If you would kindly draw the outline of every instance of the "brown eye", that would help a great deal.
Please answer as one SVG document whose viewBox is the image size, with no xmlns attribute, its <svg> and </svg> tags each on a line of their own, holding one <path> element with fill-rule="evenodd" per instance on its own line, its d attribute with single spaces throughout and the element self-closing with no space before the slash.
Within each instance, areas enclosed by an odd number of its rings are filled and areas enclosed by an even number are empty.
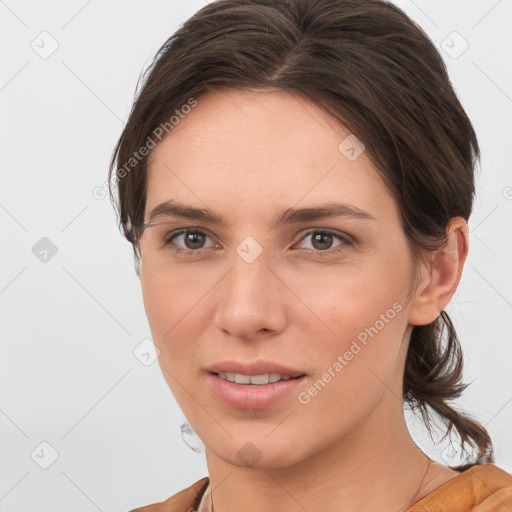
<svg viewBox="0 0 512 512">
<path fill-rule="evenodd" d="M 210 238 L 207 234 L 202 231 L 195 229 L 188 229 L 175 232 L 170 234 L 165 241 L 166 245 L 174 245 L 178 247 L 176 251 L 184 251 L 197 252 L 201 249 L 205 249 L 206 240 Z M 179 240 L 179 243 L 175 242 Z"/>
<path fill-rule="evenodd" d="M 199 231 L 187 231 L 177 234 L 172 237 L 170 241 L 174 240 L 179 236 L 184 236 L 183 241 L 186 249 L 191 249 L 191 250 L 203 248 L 207 235 Z"/>
<path fill-rule="evenodd" d="M 301 241 L 303 241 L 310 237 L 309 247 L 304 248 L 306 251 L 316 253 L 328 252 L 330 254 L 343 250 L 346 246 L 352 244 L 349 236 L 340 232 L 328 230 L 313 230 L 304 235 Z M 337 239 L 339 243 L 333 246 L 336 242 Z"/>
</svg>

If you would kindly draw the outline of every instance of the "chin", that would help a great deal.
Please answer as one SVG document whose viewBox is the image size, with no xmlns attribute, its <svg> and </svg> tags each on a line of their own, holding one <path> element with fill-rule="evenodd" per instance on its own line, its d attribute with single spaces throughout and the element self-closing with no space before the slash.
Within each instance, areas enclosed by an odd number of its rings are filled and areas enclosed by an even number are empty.
<svg viewBox="0 0 512 512">
<path fill-rule="evenodd" d="M 225 442 L 219 444 L 217 440 L 210 444 L 205 443 L 207 458 L 209 452 L 221 459 L 228 464 L 241 468 L 260 469 L 280 469 L 290 467 L 305 459 L 308 456 L 304 450 L 304 438 L 300 439 L 295 439 L 291 436 L 277 437 L 273 440 L 263 437 L 260 432 L 259 437 L 242 436 L 244 437 L 233 436 L 235 437 L 226 436 Z M 300 450 L 296 449 L 299 445 Z"/>
</svg>

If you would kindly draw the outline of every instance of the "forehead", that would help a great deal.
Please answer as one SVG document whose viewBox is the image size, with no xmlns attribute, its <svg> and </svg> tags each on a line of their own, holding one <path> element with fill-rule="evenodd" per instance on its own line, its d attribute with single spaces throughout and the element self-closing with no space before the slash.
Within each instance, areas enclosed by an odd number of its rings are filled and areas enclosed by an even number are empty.
<svg viewBox="0 0 512 512">
<path fill-rule="evenodd" d="M 322 151 L 329 147 L 331 155 L 337 151 L 337 141 L 345 138 L 349 133 L 346 128 L 323 109 L 308 99 L 282 91 L 250 91 L 230 89 L 203 94 L 197 101 L 197 105 L 187 114 L 183 116 L 164 140 L 152 153 L 149 166 L 171 146 L 176 150 L 176 146 L 184 146 L 188 149 L 197 149 L 195 153 L 187 156 L 202 160 L 213 158 L 216 164 L 224 161 L 224 167 L 242 163 L 247 167 L 248 157 L 259 151 L 263 163 L 277 159 L 292 162 L 300 156 Z M 302 142 L 309 142 L 305 146 Z"/>
<path fill-rule="evenodd" d="M 275 218 L 275 213 L 299 203 L 303 206 L 325 202 L 345 202 L 367 211 L 374 216 L 397 214 L 395 202 L 365 152 L 357 155 L 364 146 L 352 147 L 357 141 L 344 125 L 316 104 L 302 97 L 281 91 L 257 92 L 228 90 L 208 93 L 198 98 L 197 104 L 152 151 L 148 166 L 148 183 L 146 213 L 163 201 L 176 198 L 193 206 L 226 211 L 236 206 L 239 217 L 248 211 L 254 216 Z"/>
</svg>

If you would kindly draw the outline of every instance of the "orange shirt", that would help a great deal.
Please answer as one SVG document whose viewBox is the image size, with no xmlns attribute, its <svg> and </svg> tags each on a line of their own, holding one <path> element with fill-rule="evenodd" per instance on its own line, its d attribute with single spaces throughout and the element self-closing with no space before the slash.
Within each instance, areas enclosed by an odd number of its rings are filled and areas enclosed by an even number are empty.
<svg viewBox="0 0 512 512">
<path fill-rule="evenodd" d="M 408 512 L 512 512 L 512 476 L 491 463 L 474 466 L 446 482 L 417 502 Z"/>
<path fill-rule="evenodd" d="M 421 499 L 406 512 L 512 512 L 512 476 L 496 466 L 491 464 L 483 464 L 474 466 L 449 480 Z M 162 502 L 132 510 L 131 512 L 212 512 L 210 497 L 209 478 L 204 477 L 192 485 Z"/>
</svg>

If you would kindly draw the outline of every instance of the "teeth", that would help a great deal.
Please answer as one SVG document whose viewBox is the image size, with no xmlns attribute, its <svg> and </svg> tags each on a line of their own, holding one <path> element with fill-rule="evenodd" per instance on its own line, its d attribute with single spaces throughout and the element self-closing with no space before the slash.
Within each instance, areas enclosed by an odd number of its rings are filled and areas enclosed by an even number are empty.
<svg viewBox="0 0 512 512">
<path fill-rule="evenodd" d="M 233 374 L 234 381 L 238 384 L 249 384 L 251 383 L 250 376 L 245 375 L 241 374 L 235 374 L 237 373 Z"/>
<path fill-rule="evenodd" d="M 275 373 L 271 373 L 256 375 L 248 375 L 236 373 L 226 372 L 219 372 L 218 376 L 226 380 L 240 384 L 247 384 L 262 385 L 279 381 L 280 380 L 288 380 L 292 377 Z"/>
<path fill-rule="evenodd" d="M 259 385 L 268 384 L 269 382 L 269 374 L 263 374 L 261 375 L 248 376 L 244 376 L 247 380 L 249 382 L 245 382 L 245 378 L 243 383 L 249 383 Z M 235 375 L 235 382 L 237 383 L 241 383 L 239 379 L 239 376 Z"/>
</svg>

